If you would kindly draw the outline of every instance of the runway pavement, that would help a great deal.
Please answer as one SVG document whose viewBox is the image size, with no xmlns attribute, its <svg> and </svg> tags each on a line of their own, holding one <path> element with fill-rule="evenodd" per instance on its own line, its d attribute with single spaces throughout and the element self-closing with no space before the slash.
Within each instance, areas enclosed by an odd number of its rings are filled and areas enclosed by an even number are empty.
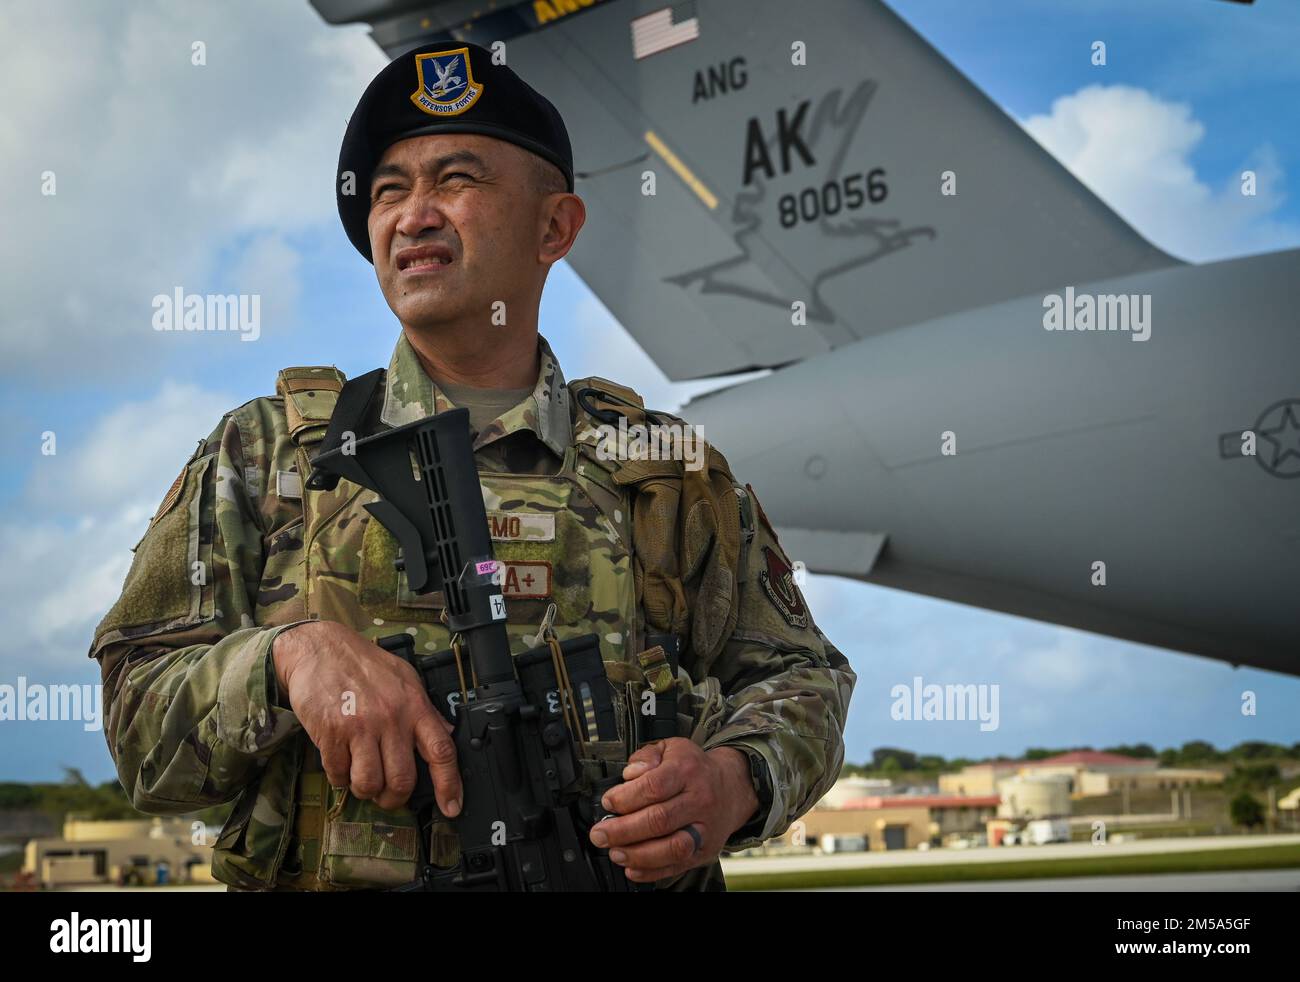
<svg viewBox="0 0 1300 982">
<path fill-rule="evenodd" d="M 723 870 L 728 878 L 739 878 L 748 873 L 766 873 L 978 863 L 1001 863 L 1105 856 L 1109 857 L 1285 845 L 1294 845 L 1300 850 L 1300 834 L 1277 834 L 1273 835 L 1209 836 L 1135 840 L 1097 845 L 1090 843 L 1060 843 L 1037 846 L 1018 846 L 963 849 L 899 850 L 822 855 L 731 857 L 723 859 Z"/>
</svg>

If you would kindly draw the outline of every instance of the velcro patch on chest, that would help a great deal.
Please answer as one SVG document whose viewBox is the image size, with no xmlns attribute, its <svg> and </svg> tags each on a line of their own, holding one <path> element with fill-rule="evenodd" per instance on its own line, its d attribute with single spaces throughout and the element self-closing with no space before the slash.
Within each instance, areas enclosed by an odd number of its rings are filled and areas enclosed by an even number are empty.
<svg viewBox="0 0 1300 982">
<path fill-rule="evenodd" d="M 502 591 L 506 597 L 531 598 L 544 598 L 550 596 L 552 585 L 552 567 L 550 562 L 542 561 L 505 561 L 503 574 Z"/>
<path fill-rule="evenodd" d="M 492 541 L 526 541 L 551 542 L 555 540 L 556 532 L 556 519 L 554 514 L 493 511 L 488 513 L 487 520 Z"/>
</svg>

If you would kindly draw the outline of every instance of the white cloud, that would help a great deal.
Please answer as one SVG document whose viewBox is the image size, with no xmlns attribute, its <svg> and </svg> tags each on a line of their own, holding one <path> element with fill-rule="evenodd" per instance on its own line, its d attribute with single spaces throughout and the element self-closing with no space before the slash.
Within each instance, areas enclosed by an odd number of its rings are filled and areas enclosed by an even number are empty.
<svg viewBox="0 0 1300 982">
<path fill-rule="evenodd" d="M 238 279 L 267 249 L 268 236 L 278 244 L 277 268 L 297 280 L 297 265 L 285 257 L 287 236 L 316 226 L 337 230 L 333 193 L 335 164 L 346 120 L 363 88 L 386 59 L 363 31 L 330 28 L 306 2 L 261 5 L 250 0 L 216 5 L 145 0 L 130 5 L 29 2 L 7 2 L 0 14 L 0 88 L 23 96 L 6 99 L 0 124 L 0 209 L 14 234 L 0 238 L 0 283 L 5 293 L 7 330 L 0 337 L 0 361 L 13 376 L 77 378 L 137 364 L 166 340 L 148 330 L 151 298 L 178 285 L 193 293 L 256 292 Z M 277 290 L 281 318 L 292 316 L 295 285 Z M 57 183 L 54 197 L 41 194 L 42 174 L 51 171 Z M 191 64 L 193 43 L 206 44 L 206 65 Z"/>
<path fill-rule="evenodd" d="M 1050 114 L 1030 116 L 1021 125 L 1083 182 L 1150 241 L 1177 256 L 1199 262 L 1290 247 L 1300 241 L 1300 229 L 1271 217 L 1283 200 L 1284 175 L 1274 150 L 1268 145 L 1243 150 L 1240 168 L 1216 190 L 1197 177 L 1190 158 L 1208 132 L 1187 104 L 1168 102 L 1140 87 L 1093 85 L 1054 100 Z M 1254 197 L 1242 195 L 1240 172 L 1249 169 L 1257 173 L 1257 193 Z"/>
<path fill-rule="evenodd" d="M 292 323 L 301 290 L 301 255 L 278 234 L 259 235 L 247 244 L 231 274 L 231 282 L 237 284 L 240 292 L 260 297 L 260 334 L 278 334 Z"/>
<path fill-rule="evenodd" d="M 1019 689 L 1038 694 L 1052 693 L 1055 697 L 1063 697 L 1095 683 L 1100 672 L 1095 658 L 1089 659 L 1088 636 L 1078 631 L 1063 628 L 1053 630 L 1049 628 L 1050 634 L 1038 643 L 1019 646 L 1014 650 L 1008 645 L 1005 657 L 1002 661 L 1006 678 Z"/>
<path fill-rule="evenodd" d="M 60 639 L 74 637 L 85 642 L 68 653 L 67 662 L 77 664 L 90 640 L 90 633 L 94 625 L 113 604 L 119 595 L 132 558 L 130 550 L 146 527 L 153 509 L 133 506 L 125 509 L 109 522 L 75 530 L 46 530 L 44 554 L 35 557 L 42 565 L 33 568 L 60 570 L 60 575 L 51 578 L 32 606 L 25 608 L 25 622 L 17 626 L 20 635 L 25 635 L 37 646 L 48 644 L 58 650 Z M 42 658 L 40 663 L 49 669 L 51 658 Z M 6 537 L 14 530 L 5 528 Z"/>
<path fill-rule="evenodd" d="M 38 458 L 31 470 L 28 506 L 45 514 L 88 516 L 99 520 L 131 504 L 156 504 L 201 437 L 206 437 L 236 401 L 232 396 L 169 381 L 149 400 L 120 403 L 98 420 L 86 436 L 71 446 L 60 440 L 56 455 Z"/>
</svg>

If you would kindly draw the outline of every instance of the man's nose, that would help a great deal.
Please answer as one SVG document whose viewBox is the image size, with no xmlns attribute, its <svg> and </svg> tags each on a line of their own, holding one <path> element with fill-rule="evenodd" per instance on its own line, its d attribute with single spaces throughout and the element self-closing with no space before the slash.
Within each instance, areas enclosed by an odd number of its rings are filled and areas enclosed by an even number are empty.
<svg viewBox="0 0 1300 982">
<path fill-rule="evenodd" d="M 417 188 L 408 197 L 401 207 L 395 231 L 405 237 L 413 239 L 418 238 L 428 229 L 440 229 L 446 224 L 446 218 L 436 195 L 422 191 Z"/>
</svg>

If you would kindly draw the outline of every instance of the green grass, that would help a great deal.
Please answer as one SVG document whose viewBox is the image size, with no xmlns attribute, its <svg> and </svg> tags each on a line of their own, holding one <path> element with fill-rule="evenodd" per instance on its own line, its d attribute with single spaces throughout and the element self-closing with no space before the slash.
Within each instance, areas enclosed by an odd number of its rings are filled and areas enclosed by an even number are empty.
<svg viewBox="0 0 1300 982">
<path fill-rule="evenodd" d="M 1300 846 L 1245 847 L 1189 852 L 1001 862 L 980 862 L 940 865 L 815 870 L 791 872 L 743 874 L 733 870 L 727 873 L 727 888 L 732 891 L 777 890 L 906 884 L 1111 875 L 1140 875 L 1160 873 L 1300 868 Z"/>
<path fill-rule="evenodd" d="M 1187 822 L 1160 824 L 1125 824 L 1121 822 L 1112 822 L 1107 824 L 1106 831 L 1108 837 L 1116 834 L 1133 835 L 1144 839 L 1151 838 L 1177 838 L 1182 837 L 1215 835 L 1218 828 L 1227 823 L 1199 822 Z M 1072 842 L 1090 842 L 1093 834 L 1090 828 L 1083 827 L 1072 830 Z"/>
</svg>

